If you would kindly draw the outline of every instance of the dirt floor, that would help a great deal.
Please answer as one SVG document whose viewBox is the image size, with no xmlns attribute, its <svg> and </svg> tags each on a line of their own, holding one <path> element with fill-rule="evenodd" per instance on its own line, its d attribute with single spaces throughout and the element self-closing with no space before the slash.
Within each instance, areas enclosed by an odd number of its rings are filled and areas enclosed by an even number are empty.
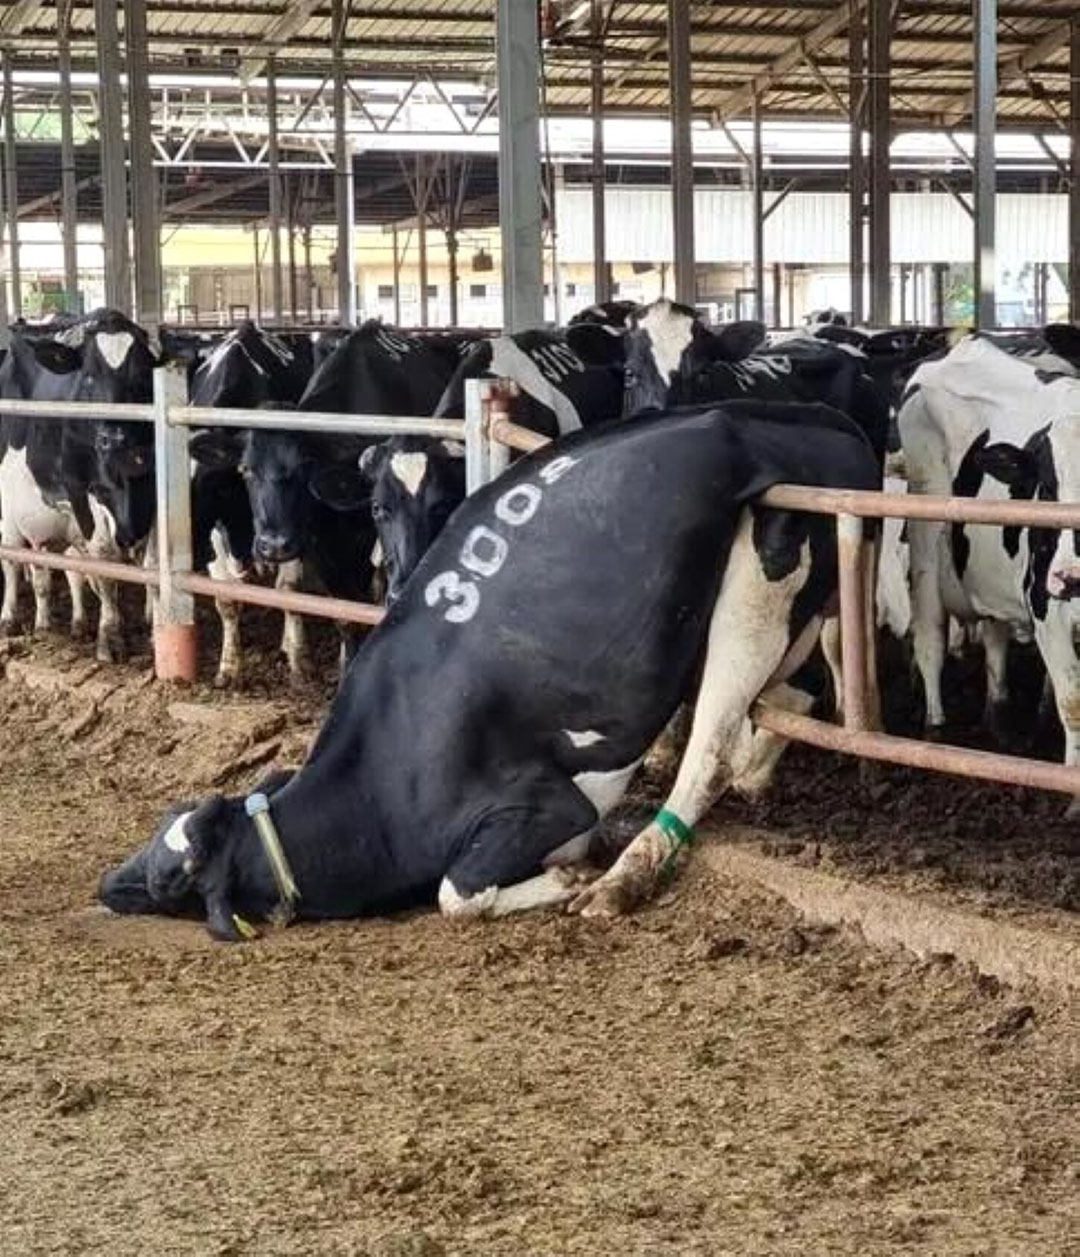
<svg viewBox="0 0 1080 1257">
<path fill-rule="evenodd" d="M 554 915 L 479 926 L 448 923 L 433 914 L 273 933 L 249 947 L 215 946 L 198 923 L 109 918 L 92 907 L 98 874 L 148 835 L 165 803 L 215 790 L 248 787 L 267 763 L 297 762 L 322 711 L 326 688 L 290 698 L 267 655 L 241 695 L 154 685 L 144 654 L 122 669 L 95 669 L 84 649 L 38 642 L 11 652 L 0 688 L 0 958 L 0 1257 L 40 1254 L 435 1257 L 442 1255 L 667 1254 L 1061 1257 L 1080 1253 L 1080 1008 L 1053 989 L 1007 989 L 948 960 L 872 952 L 856 939 L 803 924 L 779 902 L 714 876 L 696 859 L 658 904 L 610 927 Z M 776 830 L 779 854 L 1074 931 L 1080 896 L 1080 846 L 1059 800 L 888 770 L 862 781 L 857 767 L 807 750 L 784 762 L 777 792 L 765 805 L 721 804 L 710 830 L 747 818 Z M 638 792 L 621 829 L 654 803 Z"/>
</svg>

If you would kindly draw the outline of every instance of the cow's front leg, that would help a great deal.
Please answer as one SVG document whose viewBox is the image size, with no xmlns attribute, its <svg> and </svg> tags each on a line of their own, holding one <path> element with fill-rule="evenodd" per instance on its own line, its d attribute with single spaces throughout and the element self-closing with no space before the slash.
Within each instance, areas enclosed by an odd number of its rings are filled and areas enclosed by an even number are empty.
<svg viewBox="0 0 1080 1257">
<path fill-rule="evenodd" d="M 753 767 L 754 733 L 749 714 L 753 702 L 771 683 L 783 680 L 802 663 L 821 631 L 818 620 L 793 643 L 789 640 L 789 614 L 795 596 L 805 583 L 809 572 L 809 545 L 803 545 L 798 562 L 789 575 L 769 581 L 755 548 L 749 513 L 734 543 L 710 625 L 705 667 L 689 743 L 673 790 L 655 819 L 638 834 L 608 872 L 584 891 L 570 908 L 587 916 L 619 916 L 651 895 L 662 872 L 691 838 L 693 828 L 728 786 Z"/>
<path fill-rule="evenodd" d="M 295 681 L 303 681 L 311 676 L 312 670 L 307 640 L 306 626 L 301 616 L 291 612 L 285 611 L 281 651 L 285 655 L 291 677 Z M 300 591 L 303 583 L 303 570 L 301 561 L 297 560 L 280 565 L 276 580 L 276 588 L 285 591 Z"/>
<path fill-rule="evenodd" d="M 52 628 L 52 608 L 51 604 L 52 582 L 52 572 L 50 568 L 32 565 L 30 571 L 30 575 L 35 601 L 35 609 L 34 632 L 42 634 L 49 633 Z"/>
<path fill-rule="evenodd" d="M 226 688 L 240 682 L 242 671 L 242 651 L 240 631 L 240 604 L 236 601 L 224 599 L 215 599 L 215 607 L 222 627 L 222 636 L 219 662 L 214 683 L 217 688 Z"/>
<path fill-rule="evenodd" d="M 71 636 L 78 641 L 86 640 L 88 634 L 88 629 L 85 594 L 86 584 L 86 579 L 82 574 L 70 570 L 65 573 L 69 589 L 72 609 L 71 618 Z M 66 553 L 73 554 L 79 553 L 72 546 Z"/>
<path fill-rule="evenodd" d="M 17 620 L 18 584 L 20 577 L 20 565 L 5 559 L 0 566 L 3 572 L 4 586 L 3 601 L 0 610 L 0 635 L 7 636 L 13 635 L 18 631 Z"/>
<path fill-rule="evenodd" d="M 100 662 L 115 663 L 123 661 L 126 656 L 126 651 L 118 602 L 118 592 L 116 582 L 109 580 L 97 580 L 94 586 L 100 605 L 100 614 L 95 655 Z"/>
</svg>

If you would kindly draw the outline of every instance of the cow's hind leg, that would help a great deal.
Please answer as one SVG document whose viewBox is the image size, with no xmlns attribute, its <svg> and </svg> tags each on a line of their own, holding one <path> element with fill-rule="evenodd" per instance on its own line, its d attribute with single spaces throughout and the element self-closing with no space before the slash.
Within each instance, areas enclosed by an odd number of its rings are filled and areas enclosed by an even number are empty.
<svg viewBox="0 0 1080 1257">
<path fill-rule="evenodd" d="M 986 696 L 984 721 L 996 740 L 1003 742 L 1008 736 L 1008 717 L 1007 658 L 1011 632 L 1011 626 L 1003 621 L 985 620 L 982 625 L 986 675 Z"/>
<path fill-rule="evenodd" d="M 779 681 L 801 663 L 816 639 L 816 631 L 800 634 L 797 653 L 790 640 L 789 617 L 794 599 L 809 574 L 808 546 L 804 546 L 793 572 L 772 582 L 767 578 L 753 543 L 748 515 L 731 550 L 721 591 L 710 624 L 706 662 L 689 743 L 675 785 L 660 814 L 631 843 L 611 869 L 577 898 L 571 908 L 586 915 L 612 916 L 627 910 L 652 892 L 661 871 L 690 836 L 693 827 L 726 788 L 754 767 L 754 733 L 749 714 L 752 704 L 773 680 Z M 782 668 L 790 654 L 790 666 Z"/>
<path fill-rule="evenodd" d="M 79 573 L 68 570 L 65 574 L 69 588 L 71 603 L 71 636 L 76 640 L 84 640 L 88 634 L 85 593 L 86 585 L 86 577 Z M 72 546 L 67 553 L 72 554 L 78 553 Z"/>
</svg>

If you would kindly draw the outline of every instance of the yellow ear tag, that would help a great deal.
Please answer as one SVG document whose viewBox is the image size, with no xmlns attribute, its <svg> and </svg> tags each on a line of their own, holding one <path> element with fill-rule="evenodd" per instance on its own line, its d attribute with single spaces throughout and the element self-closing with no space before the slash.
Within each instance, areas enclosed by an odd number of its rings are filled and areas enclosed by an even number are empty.
<svg viewBox="0 0 1080 1257">
<path fill-rule="evenodd" d="M 259 937 L 257 929 L 238 915 L 234 913 L 232 917 L 233 922 L 237 930 L 244 939 L 250 941 Z"/>
</svg>

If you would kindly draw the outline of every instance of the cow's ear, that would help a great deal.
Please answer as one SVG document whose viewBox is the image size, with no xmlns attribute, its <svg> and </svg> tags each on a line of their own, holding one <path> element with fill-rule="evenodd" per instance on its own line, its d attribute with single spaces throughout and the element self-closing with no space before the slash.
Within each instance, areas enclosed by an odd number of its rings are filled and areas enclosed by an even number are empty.
<svg viewBox="0 0 1080 1257">
<path fill-rule="evenodd" d="M 385 454 L 385 445 L 381 442 L 377 442 L 366 447 L 360 455 L 358 464 L 360 472 L 369 481 L 374 481 Z"/>
<path fill-rule="evenodd" d="M 82 362 L 81 354 L 77 350 L 51 340 L 39 340 L 29 342 L 38 366 L 54 374 L 69 374 L 80 369 Z"/>
<path fill-rule="evenodd" d="M 224 796 L 215 795 L 203 802 L 187 819 L 183 830 L 190 844 L 190 872 L 204 901 L 208 930 L 215 939 L 226 942 L 238 942 L 254 937 L 252 929 L 233 912 L 230 894 L 230 855 L 228 847 L 228 828 L 234 806 Z"/>
<path fill-rule="evenodd" d="M 196 433 L 189 442 L 189 454 L 197 462 L 208 469 L 223 470 L 238 466 L 241 458 L 242 448 L 242 435 L 234 430 L 216 429 Z"/>
<path fill-rule="evenodd" d="M 753 353 L 765 343 L 767 334 L 765 324 L 756 320 L 744 320 L 712 329 L 710 333 L 715 343 L 718 358 L 731 362 L 739 361 Z"/>
<path fill-rule="evenodd" d="M 308 478 L 308 490 L 322 504 L 338 511 L 352 511 L 361 509 L 370 498 L 370 488 L 360 469 L 341 464 L 333 464 L 314 468 Z"/>
<path fill-rule="evenodd" d="M 988 444 L 975 454 L 973 460 L 980 471 L 1006 485 L 1018 496 L 1032 497 L 1037 489 L 1038 470 L 1035 456 L 1029 451 L 1005 442 Z"/>
</svg>

